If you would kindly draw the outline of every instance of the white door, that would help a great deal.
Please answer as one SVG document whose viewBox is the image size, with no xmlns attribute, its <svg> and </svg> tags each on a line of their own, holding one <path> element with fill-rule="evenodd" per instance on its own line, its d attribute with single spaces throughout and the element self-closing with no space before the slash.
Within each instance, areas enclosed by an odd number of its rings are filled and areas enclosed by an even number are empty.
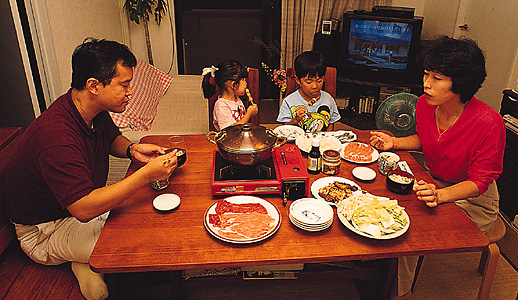
<svg viewBox="0 0 518 300">
<path fill-rule="evenodd" d="M 463 29 L 458 27 L 455 31 L 455 38 L 463 36 L 477 41 L 481 49 L 485 52 L 486 58 L 486 67 L 488 75 L 482 87 L 477 94 L 476 97 L 490 105 L 498 111 L 502 97 L 502 90 L 513 86 L 518 72 L 513 69 L 518 68 L 518 20 L 516 17 L 518 14 L 518 1 L 514 0 L 495 0 L 491 1 L 475 0 L 461 0 L 460 5 L 459 14 L 457 20 L 457 26 L 466 25 L 467 29 Z"/>
</svg>

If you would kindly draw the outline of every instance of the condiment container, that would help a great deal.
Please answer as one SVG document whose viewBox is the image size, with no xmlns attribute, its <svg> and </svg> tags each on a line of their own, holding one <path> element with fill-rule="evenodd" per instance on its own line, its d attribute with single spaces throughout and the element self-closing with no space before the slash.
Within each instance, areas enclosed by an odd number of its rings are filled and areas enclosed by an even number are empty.
<svg viewBox="0 0 518 300">
<path fill-rule="evenodd" d="M 308 161 L 307 170 L 309 174 L 316 174 L 320 173 L 322 165 L 322 158 L 320 152 L 320 139 L 318 138 L 313 138 L 312 141 L 312 148 L 308 155 Z"/>
<path fill-rule="evenodd" d="M 389 190 L 396 193 L 401 194 L 408 194 L 412 191 L 415 179 L 413 175 L 407 172 L 399 170 L 394 170 L 389 172 L 386 178 L 386 184 Z"/>
<path fill-rule="evenodd" d="M 326 174 L 327 175 L 336 175 L 340 173 L 340 169 L 341 159 L 339 152 L 335 150 L 330 149 L 324 151 L 322 157 L 323 158 L 322 163 L 322 173 Z"/>
</svg>

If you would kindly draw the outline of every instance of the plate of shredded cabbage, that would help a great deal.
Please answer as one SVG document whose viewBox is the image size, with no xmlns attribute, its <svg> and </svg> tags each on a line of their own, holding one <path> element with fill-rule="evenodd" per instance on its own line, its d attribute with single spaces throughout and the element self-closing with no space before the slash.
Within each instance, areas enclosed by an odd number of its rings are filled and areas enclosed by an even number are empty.
<svg viewBox="0 0 518 300">
<path fill-rule="evenodd" d="M 409 217 L 404 208 L 398 205 L 397 200 L 392 200 L 388 198 L 376 196 L 366 193 L 354 195 L 343 200 L 337 204 L 337 214 L 341 222 L 350 230 L 362 236 L 375 239 L 392 239 L 401 236 L 408 230 L 410 223 Z"/>
</svg>

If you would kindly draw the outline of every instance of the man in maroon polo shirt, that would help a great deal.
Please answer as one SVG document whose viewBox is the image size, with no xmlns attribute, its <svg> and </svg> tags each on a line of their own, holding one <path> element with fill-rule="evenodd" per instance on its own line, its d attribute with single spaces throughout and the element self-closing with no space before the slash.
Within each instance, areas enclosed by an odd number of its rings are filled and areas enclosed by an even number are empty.
<svg viewBox="0 0 518 300">
<path fill-rule="evenodd" d="M 72 262 L 72 269 L 79 283 L 82 293 L 86 299 L 104 299 L 108 297 L 107 287 L 101 275 L 90 270 L 88 261 L 106 219 L 108 212 L 150 181 L 169 177 L 177 165 L 175 151 L 166 154 L 160 146 L 149 144 L 133 144 L 119 132 L 108 112 L 124 112 L 132 92 L 129 84 L 132 79 L 136 58 L 127 47 L 114 41 L 87 39 L 74 50 L 72 58 L 72 88 L 50 105 L 27 129 L 19 140 L 8 166 L 7 181 L 8 202 L 7 208 L 22 248 L 35 262 L 48 265 Z M 108 174 L 109 154 L 119 157 L 127 157 L 146 163 L 141 169 L 116 184 L 105 186 Z M 154 159 L 163 154 L 162 159 Z"/>
</svg>

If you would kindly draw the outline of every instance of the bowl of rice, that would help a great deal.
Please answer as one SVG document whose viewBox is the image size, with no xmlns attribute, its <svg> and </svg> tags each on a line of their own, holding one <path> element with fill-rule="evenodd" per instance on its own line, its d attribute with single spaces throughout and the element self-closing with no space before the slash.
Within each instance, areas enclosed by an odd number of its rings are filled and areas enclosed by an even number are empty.
<svg viewBox="0 0 518 300">
<path fill-rule="evenodd" d="M 415 179 L 413 175 L 407 172 L 398 169 L 389 172 L 386 178 L 386 184 L 389 190 L 395 193 L 402 194 L 409 194 L 412 190 L 414 183 Z"/>
</svg>

